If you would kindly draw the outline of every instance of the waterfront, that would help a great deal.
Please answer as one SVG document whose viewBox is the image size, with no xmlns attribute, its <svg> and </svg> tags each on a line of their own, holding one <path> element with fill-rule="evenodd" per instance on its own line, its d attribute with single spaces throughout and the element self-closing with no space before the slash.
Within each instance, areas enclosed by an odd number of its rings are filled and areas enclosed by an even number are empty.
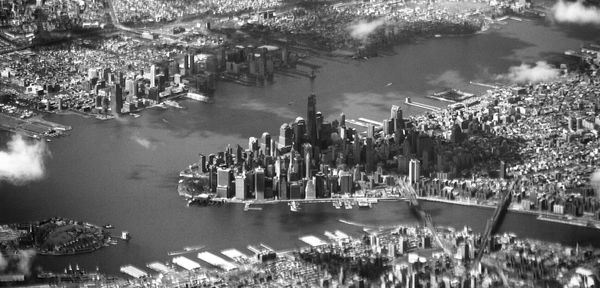
<svg viewBox="0 0 600 288">
<path fill-rule="evenodd" d="M 0 223 L 21 222 L 55 216 L 67 217 L 95 223 L 112 223 L 117 231 L 128 230 L 134 238 L 130 243 L 107 248 L 92 254 L 66 257 L 38 257 L 36 264 L 52 270 L 61 270 L 70 263 L 77 263 L 89 269 L 99 266 L 101 270 L 116 274 L 120 265 L 130 263 L 140 267 L 151 261 L 168 259 L 167 253 L 185 246 L 203 244 L 211 251 L 263 242 L 277 249 L 294 247 L 300 244 L 297 237 L 307 234 L 319 235 L 326 229 L 356 233 L 361 229 L 338 223 L 339 218 L 370 224 L 391 224 L 417 221 L 403 202 L 380 203 L 370 210 L 336 210 L 330 205 L 304 205 L 301 213 L 292 214 L 286 205 L 268 205 L 261 211 L 244 212 L 241 205 L 206 209 L 185 207 L 175 192 L 178 171 L 197 153 L 212 153 L 229 143 L 245 145 L 248 136 L 257 136 L 264 131 L 277 132 L 281 123 L 291 121 L 297 116 L 305 116 L 306 100 L 310 87 L 308 80 L 276 76 L 274 85 L 263 88 L 221 83 L 212 105 L 182 100 L 185 110 L 152 108 L 139 117 L 108 122 L 71 116 L 52 116 L 48 119 L 74 127 L 69 137 L 57 139 L 49 144 L 52 156 L 47 163 L 48 174 L 45 180 L 20 187 L 0 185 Z M 500 33 L 493 29 L 482 35 L 424 40 L 419 43 L 399 46 L 392 55 L 371 59 L 365 62 L 311 59 L 324 65 L 316 80 L 317 104 L 326 118 L 337 117 L 342 110 L 350 120 L 362 117 L 377 120 L 387 116 L 392 104 L 401 105 L 406 116 L 422 113 L 421 109 L 403 105 L 405 95 L 425 104 L 442 105 L 446 103 L 424 98 L 429 92 L 450 86 L 469 92 L 477 90 L 468 85 L 469 80 L 487 81 L 521 63 L 518 59 L 531 61 L 578 47 L 583 36 L 594 34 L 578 32 L 579 38 L 568 38 L 558 29 L 534 23 L 509 22 Z M 509 214 L 501 230 L 515 232 L 522 237 L 533 237 L 573 244 L 575 238 L 582 246 L 598 236 L 598 232 L 584 228 L 537 221 L 534 216 Z M 425 204 L 437 224 L 444 225 L 470 226 L 480 231 L 492 210 L 442 204 Z"/>
</svg>

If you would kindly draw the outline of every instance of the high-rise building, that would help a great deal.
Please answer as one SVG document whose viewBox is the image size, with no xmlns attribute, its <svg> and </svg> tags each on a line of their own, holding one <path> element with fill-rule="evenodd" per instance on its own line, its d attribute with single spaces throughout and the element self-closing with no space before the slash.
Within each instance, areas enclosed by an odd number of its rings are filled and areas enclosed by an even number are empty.
<svg viewBox="0 0 600 288">
<path fill-rule="evenodd" d="M 393 127 L 391 127 L 394 132 L 394 133 L 399 130 L 404 128 L 404 122 L 401 108 L 397 105 L 393 105 L 391 109 L 391 117 L 393 124 L 392 122 Z"/>
<path fill-rule="evenodd" d="M 316 197 L 316 191 L 314 183 L 315 182 L 315 178 L 313 176 L 313 178 L 307 181 L 305 191 L 305 199 L 315 199 Z"/>
<path fill-rule="evenodd" d="M 236 176 L 235 177 L 235 198 L 240 199 L 238 200 L 243 200 L 245 199 L 247 194 L 247 190 L 245 178 L 243 175 L 238 175 Z"/>
<path fill-rule="evenodd" d="M 420 176 L 420 161 L 416 159 L 411 159 L 409 163 L 409 179 L 411 184 L 415 183 L 419 180 Z"/>
<path fill-rule="evenodd" d="M 301 117 L 297 117 L 293 125 L 294 131 L 293 130 L 294 138 L 294 149 L 299 152 L 303 152 L 301 150 L 306 129 L 306 125 L 305 120 Z"/>
<path fill-rule="evenodd" d="M 281 125 L 280 130 L 278 147 L 281 148 L 292 145 L 293 139 L 293 132 L 289 124 L 285 123 Z"/>
<path fill-rule="evenodd" d="M 353 179 L 352 174 L 346 171 L 342 171 L 339 176 L 340 188 L 340 193 L 343 194 L 352 194 L 353 192 Z"/>
<path fill-rule="evenodd" d="M 221 168 L 217 169 L 217 196 L 220 197 L 224 198 L 228 198 L 230 197 L 231 185 L 232 176 L 233 176 L 231 169 L 227 168 Z"/>
<path fill-rule="evenodd" d="M 316 147 L 317 141 L 317 130 L 316 107 L 316 95 L 314 94 L 310 94 L 308 98 L 307 107 L 307 133 L 309 140 L 310 144 L 314 147 Z"/>
<path fill-rule="evenodd" d="M 123 107 L 123 102 L 121 85 L 119 84 L 115 84 L 111 89 L 111 109 L 113 114 L 120 114 Z"/>
<path fill-rule="evenodd" d="M 149 76 L 150 80 L 150 87 L 156 87 L 156 65 L 153 64 L 152 66 L 151 64 Z"/>
<path fill-rule="evenodd" d="M 259 167 L 258 166 L 255 170 L 255 199 L 258 200 L 264 200 L 265 192 L 265 173 L 263 168 Z"/>
<path fill-rule="evenodd" d="M 260 148 L 264 155 L 269 156 L 271 155 L 271 136 L 268 132 L 264 132 L 261 137 L 261 139 Z"/>
</svg>

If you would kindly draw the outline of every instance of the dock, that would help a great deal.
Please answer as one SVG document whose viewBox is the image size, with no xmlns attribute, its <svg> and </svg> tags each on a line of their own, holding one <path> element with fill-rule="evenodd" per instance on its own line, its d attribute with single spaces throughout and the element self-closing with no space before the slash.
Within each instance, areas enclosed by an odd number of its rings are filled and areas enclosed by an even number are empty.
<svg viewBox="0 0 600 288">
<path fill-rule="evenodd" d="M 147 277 L 148 275 L 146 272 L 138 268 L 131 265 L 128 265 L 120 267 L 120 272 L 121 272 L 130 276 L 137 279 L 144 277 Z"/>
<path fill-rule="evenodd" d="M 157 272 L 165 274 L 172 272 L 174 270 L 159 262 L 153 262 L 148 264 L 147 263 L 146 267 Z"/>
<path fill-rule="evenodd" d="M 413 102 L 408 96 L 405 100 L 405 104 L 409 106 L 413 106 L 428 110 L 436 112 L 440 112 L 442 109 L 439 108 L 431 105 L 415 102 Z"/>
<path fill-rule="evenodd" d="M 172 259 L 172 262 L 177 265 L 189 271 L 190 271 L 201 268 L 200 264 L 188 258 L 181 256 Z"/>
<path fill-rule="evenodd" d="M 231 259 L 239 263 L 243 263 L 249 260 L 249 257 L 238 250 L 236 249 L 229 249 L 221 251 L 221 255 L 222 254 Z"/>
<path fill-rule="evenodd" d="M 383 123 L 381 122 L 376 121 L 364 118 L 359 118 L 357 119 L 363 122 L 367 122 L 365 123 L 371 124 L 375 126 L 383 127 Z"/>
<path fill-rule="evenodd" d="M 316 247 L 328 244 L 328 243 L 317 237 L 312 235 L 308 235 L 306 236 L 300 237 L 299 240 L 313 247 Z"/>
<path fill-rule="evenodd" d="M 230 271 L 237 268 L 238 267 L 234 264 L 212 253 L 206 251 L 204 252 L 199 253 L 197 257 L 201 260 L 207 263 L 216 267 L 218 267 L 226 271 Z"/>
<path fill-rule="evenodd" d="M 469 83 L 472 85 L 484 87 L 488 88 L 497 89 L 500 87 L 498 86 L 497 86 L 489 84 L 478 82 L 470 81 Z"/>
</svg>

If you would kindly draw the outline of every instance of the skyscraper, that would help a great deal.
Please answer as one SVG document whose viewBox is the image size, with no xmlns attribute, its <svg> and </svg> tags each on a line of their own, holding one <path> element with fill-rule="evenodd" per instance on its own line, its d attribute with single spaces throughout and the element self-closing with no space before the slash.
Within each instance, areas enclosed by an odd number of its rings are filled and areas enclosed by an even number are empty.
<svg viewBox="0 0 600 288">
<path fill-rule="evenodd" d="M 281 125 L 280 130 L 279 140 L 278 147 L 281 148 L 292 145 L 293 139 L 293 132 L 289 125 L 290 124 L 285 123 Z"/>
<path fill-rule="evenodd" d="M 123 102 L 121 85 L 119 84 L 115 84 L 111 89 L 111 100 L 110 98 L 111 104 L 111 109 L 113 114 L 120 114 L 123 106 Z"/>
<path fill-rule="evenodd" d="M 271 136 L 268 132 L 264 132 L 262 135 L 261 139 L 260 148 L 263 152 L 263 154 L 267 156 L 271 155 Z"/>
<path fill-rule="evenodd" d="M 258 200 L 264 200 L 265 190 L 265 178 L 264 169 L 258 166 L 255 170 L 255 199 Z"/>
<path fill-rule="evenodd" d="M 404 128 L 404 122 L 401 108 L 397 105 L 393 105 L 391 109 L 391 117 L 393 124 L 393 128 L 392 128 L 394 132 Z"/>
<path fill-rule="evenodd" d="M 237 175 L 235 178 L 235 198 L 239 199 L 240 200 L 244 200 L 246 197 L 247 191 L 246 187 L 245 178 L 243 175 Z"/>
<path fill-rule="evenodd" d="M 150 76 L 149 74 L 150 80 L 150 87 L 155 87 L 156 85 L 156 65 L 152 64 L 150 68 Z"/>
<path fill-rule="evenodd" d="M 317 130 L 316 107 L 316 95 L 314 94 L 310 94 L 308 98 L 307 109 L 307 133 L 309 140 L 310 144 L 314 147 L 316 147 L 317 139 Z"/>
<path fill-rule="evenodd" d="M 409 179 L 411 184 L 415 183 L 419 180 L 420 176 L 420 164 L 419 160 L 415 159 L 411 159 L 409 163 Z"/>
<path fill-rule="evenodd" d="M 231 186 L 230 188 L 231 183 L 232 173 L 231 169 L 227 168 L 219 168 L 217 171 L 217 196 L 220 197 L 225 198 L 229 198 L 230 196 Z"/>
</svg>

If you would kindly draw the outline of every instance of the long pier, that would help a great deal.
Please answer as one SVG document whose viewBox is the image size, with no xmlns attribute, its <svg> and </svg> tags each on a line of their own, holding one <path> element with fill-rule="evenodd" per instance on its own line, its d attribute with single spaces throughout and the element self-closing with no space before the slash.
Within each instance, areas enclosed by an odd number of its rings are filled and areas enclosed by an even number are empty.
<svg viewBox="0 0 600 288">
<path fill-rule="evenodd" d="M 440 112 L 442 109 L 439 108 L 431 105 L 415 102 L 413 102 L 408 96 L 405 100 L 405 104 L 411 106 L 419 107 L 420 108 L 433 111 L 436 112 Z"/>
<path fill-rule="evenodd" d="M 474 85 L 488 88 L 497 89 L 500 87 L 498 86 L 497 86 L 489 84 L 478 82 L 470 81 L 469 83 L 472 85 Z"/>
</svg>

